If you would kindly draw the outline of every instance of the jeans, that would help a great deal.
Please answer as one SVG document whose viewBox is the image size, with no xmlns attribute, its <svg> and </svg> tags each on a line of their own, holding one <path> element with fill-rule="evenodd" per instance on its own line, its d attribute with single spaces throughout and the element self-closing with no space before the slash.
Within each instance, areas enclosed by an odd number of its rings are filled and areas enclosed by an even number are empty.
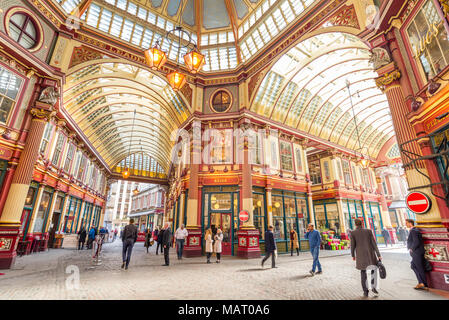
<svg viewBox="0 0 449 320">
<path fill-rule="evenodd" d="M 262 265 L 268 260 L 271 255 L 272 258 L 272 268 L 276 267 L 275 266 L 275 255 L 273 251 L 269 252 L 266 252 L 266 254 L 262 261 Z"/>
<path fill-rule="evenodd" d="M 312 270 L 314 273 L 317 267 L 318 267 L 318 271 L 321 272 L 322 270 L 321 265 L 319 261 L 319 255 L 320 247 L 318 246 L 311 248 L 311 252 L 313 259 L 313 263 Z"/>
<path fill-rule="evenodd" d="M 370 271 L 371 271 L 371 288 L 373 288 L 377 289 L 377 277 L 378 273 L 377 270 L 377 266 L 372 266 L 374 265 L 370 266 L 367 266 L 369 267 L 365 270 L 361 270 L 361 282 L 364 293 L 369 291 L 369 284 L 367 278 L 367 270 Z"/>
<path fill-rule="evenodd" d="M 134 240 L 130 238 L 123 241 L 123 249 L 122 254 L 123 262 L 126 262 L 126 266 L 130 265 L 129 264 L 132 251 L 134 243 Z"/>
<path fill-rule="evenodd" d="M 169 265 L 169 252 L 170 246 L 168 245 L 164 248 L 162 249 L 164 249 L 164 253 L 165 265 Z"/>
<path fill-rule="evenodd" d="M 178 258 L 182 258 L 183 252 L 184 247 L 185 239 L 177 239 L 176 242 L 177 248 L 177 252 Z"/>
</svg>

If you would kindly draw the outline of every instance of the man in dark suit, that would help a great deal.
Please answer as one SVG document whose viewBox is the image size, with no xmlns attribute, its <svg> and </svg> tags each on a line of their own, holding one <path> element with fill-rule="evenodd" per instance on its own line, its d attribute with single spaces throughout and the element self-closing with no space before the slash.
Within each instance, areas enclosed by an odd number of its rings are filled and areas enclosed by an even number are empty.
<svg viewBox="0 0 449 320">
<path fill-rule="evenodd" d="M 171 230 L 170 225 L 167 221 L 165 224 L 163 233 L 162 238 L 162 246 L 164 251 L 164 255 L 165 263 L 163 266 L 169 266 L 169 251 L 171 244 L 172 238 L 172 234 Z"/>
<path fill-rule="evenodd" d="M 371 229 L 366 229 L 362 227 L 363 222 L 359 219 L 355 219 L 355 223 L 356 229 L 351 232 L 351 253 L 352 257 L 356 262 L 356 269 L 361 270 L 361 282 L 365 297 L 368 297 L 369 289 L 368 291 L 367 276 L 367 270 L 371 270 L 371 276 L 372 292 L 376 295 L 378 295 L 377 286 L 377 262 L 382 259 L 375 240 L 374 235 Z"/>
<path fill-rule="evenodd" d="M 272 268 L 276 268 L 275 263 L 275 257 L 276 243 L 274 237 L 273 230 L 273 226 L 269 226 L 268 230 L 265 233 L 265 248 L 266 254 L 261 263 L 262 268 L 263 268 L 265 261 L 269 259 L 270 255 L 272 258 Z"/>
<path fill-rule="evenodd" d="M 424 257 L 425 251 L 422 236 L 419 230 L 414 226 L 415 222 L 411 219 L 407 219 L 406 222 L 407 228 L 411 228 L 409 234 L 407 241 L 407 248 L 409 251 L 412 258 L 411 267 L 415 273 L 419 283 L 414 289 L 421 290 L 428 290 L 428 288 L 425 270 Z"/>
<path fill-rule="evenodd" d="M 123 244 L 122 257 L 123 262 L 121 268 L 127 270 L 129 265 L 131 255 L 132 251 L 134 245 L 137 240 L 138 232 L 137 228 L 134 224 L 134 219 L 131 218 L 128 225 L 126 226 L 125 227 L 121 235 L 122 240 Z"/>
</svg>

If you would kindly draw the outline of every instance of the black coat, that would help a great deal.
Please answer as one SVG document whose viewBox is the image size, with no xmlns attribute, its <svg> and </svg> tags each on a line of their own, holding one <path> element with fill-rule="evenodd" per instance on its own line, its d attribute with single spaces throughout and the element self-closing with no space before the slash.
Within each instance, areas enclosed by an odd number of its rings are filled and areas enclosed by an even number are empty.
<svg viewBox="0 0 449 320">
<path fill-rule="evenodd" d="M 418 256 L 419 255 L 424 255 L 425 252 L 424 247 L 422 236 L 420 231 L 415 227 L 414 227 L 410 230 L 409 235 L 407 241 L 407 248 L 412 250 L 412 256 L 414 255 Z"/>
<path fill-rule="evenodd" d="M 273 252 L 277 249 L 276 247 L 276 243 L 275 241 L 273 232 L 268 230 L 268 231 L 265 232 L 265 251 L 268 252 Z"/>
<path fill-rule="evenodd" d="M 162 238 L 162 245 L 170 246 L 171 244 L 172 237 L 172 233 L 170 228 L 168 228 L 164 230 Z"/>
<path fill-rule="evenodd" d="M 159 231 L 157 235 L 157 240 L 160 244 L 161 242 L 162 244 L 163 238 L 164 229 L 163 229 L 159 230 Z"/>
<path fill-rule="evenodd" d="M 79 241 L 81 242 L 85 242 L 87 234 L 85 230 L 84 229 L 78 232 L 79 237 Z"/>
</svg>

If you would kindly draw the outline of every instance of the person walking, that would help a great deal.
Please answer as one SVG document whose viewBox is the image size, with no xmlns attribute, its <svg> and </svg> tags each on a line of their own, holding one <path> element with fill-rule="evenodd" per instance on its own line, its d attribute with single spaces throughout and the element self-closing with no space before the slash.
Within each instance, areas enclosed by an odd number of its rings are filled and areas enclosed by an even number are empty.
<svg viewBox="0 0 449 320">
<path fill-rule="evenodd" d="M 428 288 L 425 270 L 425 260 L 424 256 L 425 252 L 422 236 L 421 232 L 416 228 L 414 220 L 410 219 L 406 219 L 406 225 L 410 230 L 409 235 L 407 241 L 407 248 L 409 251 L 412 258 L 411 265 L 411 269 L 414 271 L 418 281 L 418 285 L 413 289 L 422 290 L 428 290 Z"/>
<path fill-rule="evenodd" d="M 88 238 L 87 247 L 88 249 L 92 249 L 93 241 L 95 240 L 96 232 L 95 228 L 93 227 L 92 226 L 90 232 L 89 230 Z"/>
<path fill-rule="evenodd" d="M 114 237 L 113 241 L 115 241 L 117 237 L 118 231 L 118 230 L 119 229 L 115 228 L 114 233 Z"/>
<path fill-rule="evenodd" d="M 372 292 L 377 295 L 379 294 L 377 290 L 377 267 L 378 261 L 382 259 L 374 237 L 374 235 L 371 229 L 362 228 L 362 220 L 358 219 L 355 219 L 355 223 L 356 229 L 351 232 L 351 254 L 354 261 L 356 261 L 356 269 L 361 270 L 361 283 L 365 298 L 368 297 L 369 292 L 367 278 L 367 270 L 371 270 L 371 276 Z"/>
<path fill-rule="evenodd" d="M 82 228 L 78 233 L 78 250 L 83 250 L 84 248 L 86 238 L 87 234 L 85 228 Z"/>
<path fill-rule="evenodd" d="M 162 255 L 163 251 L 163 246 L 162 242 L 164 229 L 162 227 L 158 232 L 157 236 L 158 242 L 156 250 L 156 254 L 158 254 L 158 249 L 160 246 L 160 252 Z"/>
<path fill-rule="evenodd" d="M 387 248 L 388 244 L 392 244 L 390 245 L 393 246 L 390 239 L 390 235 L 387 229 L 385 228 L 383 228 L 382 231 L 382 235 L 384 239 L 385 245 Z"/>
<path fill-rule="evenodd" d="M 291 229 L 290 234 L 290 240 L 291 256 L 293 256 L 293 250 L 295 249 L 297 253 L 297 256 L 299 256 L 299 245 L 298 236 L 297 232 L 293 229 Z"/>
<path fill-rule="evenodd" d="M 127 270 L 129 265 L 130 260 L 132 251 L 134 245 L 137 240 L 138 232 L 137 228 L 134 224 L 134 220 L 135 219 L 131 218 L 128 225 L 126 226 L 125 227 L 121 234 L 121 238 L 123 243 L 122 258 L 123 263 L 122 264 L 121 268 Z"/>
<path fill-rule="evenodd" d="M 175 239 L 176 243 L 178 260 L 181 260 L 182 258 L 185 240 L 188 235 L 188 232 L 183 223 L 176 231 L 175 234 Z"/>
<path fill-rule="evenodd" d="M 218 227 L 216 235 L 214 237 L 215 242 L 214 245 L 214 252 L 216 253 L 216 257 L 217 257 L 216 263 L 220 263 L 220 261 L 222 250 L 223 233 L 222 230 L 219 228 Z"/>
<path fill-rule="evenodd" d="M 213 252 L 213 246 L 212 229 L 210 228 L 206 230 L 205 235 L 205 250 L 207 258 L 207 262 L 208 264 L 211 263 L 210 260 L 210 258 Z"/>
<path fill-rule="evenodd" d="M 164 254 L 165 264 L 162 266 L 169 266 L 169 251 L 170 247 L 172 244 L 172 234 L 170 226 L 171 225 L 167 222 L 166 221 L 164 228 L 162 238 L 162 245 L 164 250 Z"/>
<path fill-rule="evenodd" d="M 308 272 L 314 277 L 316 268 L 319 270 L 315 273 L 317 274 L 321 274 L 322 272 L 322 267 L 319 260 L 319 254 L 321 242 L 321 237 L 320 232 L 314 229 L 314 225 L 313 224 L 309 224 L 307 230 L 308 230 L 305 235 L 305 238 L 309 240 L 310 251 L 312 255 L 313 259 L 312 269 Z"/>
<path fill-rule="evenodd" d="M 399 230 L 399 232 L 401 240 L 405 246 L 407 243 L 407 238 L 406 229 L 404 227 L 400 227 Z"/>
<path fill-rule="evenodd" d="M 145 232 L 145 241 L 144 246 L 146 249 L 148 254 L 149 250 L 150 244 L 152 234 L 149 229 L 146 229 Z"/>
<path fill-rule="evenodd" d="M 277 250 L 276 243 L 274 238 L 273 229 L 274 229 L 272 225 L 270 225 L 265 233 L 265 248 L 266 254 L 264 258 L 263 258 L 261 262 L 261 266 L 263 269 L 265 261 L 269 259 L 270 255 L 272 259 L 272 268 L 276 268 L 275 263 L 275 254 L 276 248 Z"/>
</svg>

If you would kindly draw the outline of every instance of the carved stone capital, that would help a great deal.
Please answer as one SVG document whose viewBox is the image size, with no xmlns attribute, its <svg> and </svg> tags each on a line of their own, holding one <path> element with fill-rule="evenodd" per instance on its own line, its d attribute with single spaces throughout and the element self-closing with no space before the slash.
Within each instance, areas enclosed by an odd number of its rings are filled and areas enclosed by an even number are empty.
<svg viewBox="0 0 449 320">
<path fill-rule="evenodd" d="M 36 119 L 42 119 L 40 120 L 50 121 L 50 119 L 56 115 L 56 111 L 49 110 L 41 108 L 35 107 L 30 110 L 30 114 Z"/>
<path fill-rule="evenodd" d="M 400 71 L 396 69 L 391 72 L 388 72 L 376 79 L 376 84 L 379 89 L 384 90 L 386 90 L 384 89 L 395 81 L 400 79 L 401 75 Z"/>
</svg>

